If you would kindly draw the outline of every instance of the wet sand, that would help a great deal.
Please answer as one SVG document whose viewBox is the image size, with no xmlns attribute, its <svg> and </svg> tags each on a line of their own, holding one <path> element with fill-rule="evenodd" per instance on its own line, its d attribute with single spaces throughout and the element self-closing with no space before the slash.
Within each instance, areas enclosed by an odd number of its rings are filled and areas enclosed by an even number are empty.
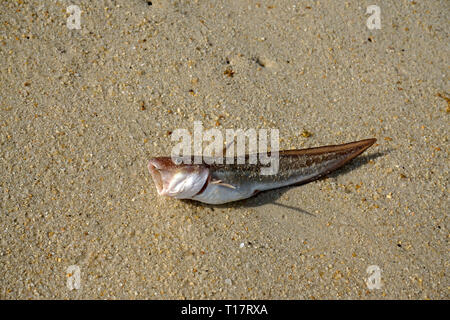
<svg viewBox="0 0 450 320">
<path fill-rule="evenodd" d="M 366 8 L 373 2 L 309 1 L 76 1 L 3 1 L 0 16 L 0 59 L 1 63 L 0 112 L 0 299 L 442 299 L 449 299 L 448 254 L 448 129 L 450 106 L 448 33 L 450 5 L 447 1 L 377 1 L 381 9 L 381 29 L 368 30 Z M 350 164 L 324 179 L 297 187 L 263 193 L 253 198 L 229 205 L 213 206 L 158 197 L 146 165 L 151 156 L 169 155 L 173 144 L 169 134 L 180 127 L 192 130 L 194 121 L 202 121 L 205 128 L 279 128 L 281 149 L 300 148 L 342 143 L 374 137 L 379 142 Z M 78 5 L 81 10 L 80 30 L 67 28 L 67 6 Z M 369 289 L 367 267 L 379 266 L 381 289 Z M 73 270 L 80 270 L 80 289 L 69 290 L 67 282 L 73 281 Z"/>
</svg>

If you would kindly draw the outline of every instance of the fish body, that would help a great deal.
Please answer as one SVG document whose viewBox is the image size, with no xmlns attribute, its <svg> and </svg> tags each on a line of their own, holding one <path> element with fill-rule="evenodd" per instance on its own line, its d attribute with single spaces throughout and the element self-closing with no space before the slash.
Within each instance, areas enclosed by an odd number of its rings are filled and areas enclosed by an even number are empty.
<svg viewBox="0 0 450 320">
<path fill-rule="evenodd" d="M 237 161 L 224 161 L 224 164 L 211 163 L 210 161 L 200 164 L 177 164 L 169 157 L 151 158 L 148 167 L 157 188 L 158 194 L 183 199 L 191 199 L 210 204 L 220 204 L 245 199 L 251 197 L 259 192 L 283 187 L 296 184 L 306 183 L 326 175 L 342 166 L 363 152 L 374 143 L 377 139 L 368 139 L 344 144 L 304 149 L 279 151 L 279 169 L 274 175 L 261 175 L 261 167 L 266 166 L 259 162 L 251 165 L 247 160 L 244 164 L 237 164 Z"/>
</svg>

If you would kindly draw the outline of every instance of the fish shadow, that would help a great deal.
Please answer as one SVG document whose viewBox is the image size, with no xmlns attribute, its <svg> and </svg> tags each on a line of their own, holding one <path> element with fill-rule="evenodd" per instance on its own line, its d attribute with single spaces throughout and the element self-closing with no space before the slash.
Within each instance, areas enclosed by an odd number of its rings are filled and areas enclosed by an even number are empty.
<svg viewBox="0 0 450 320">
<path fill-rule="evenodd" d="M 192 205 L 198 207 L 210 207 L 214 212 L 214 209 L 227 208 L 235 209 L 246 208 L 254 208 L 269 204 L 274 204 L 280 207 L 292 210 L 304 214 L 315 216 L 315 215 L 303 209 L 291 206 L 276 202 L 282 195 L 291 189 L 305 184 L 319 180 L 331 178 L 335 178 L 340 175 L 345 174 L 357 168 L 367 164 L 371 161 L 374 160 L 391 152 L 391 150 L 386 150 L 386 151 L 360 156 L 354 159 L 349 163 L 325 176 L 319 178 L 313 181 L 305 182 L 270 190 L 264 191 L 250 198 L 234 202 L 218 205 L 214 205 L 201 203 L 191 200 L 182 200 L 188 202 Z"/>
</svg>

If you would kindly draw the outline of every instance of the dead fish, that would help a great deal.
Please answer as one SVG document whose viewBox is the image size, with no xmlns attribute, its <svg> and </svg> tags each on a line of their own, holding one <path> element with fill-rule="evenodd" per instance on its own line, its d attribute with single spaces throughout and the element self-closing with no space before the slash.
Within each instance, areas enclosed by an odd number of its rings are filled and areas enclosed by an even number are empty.
<svg viewBox="0 0 450 320">
<path fill-rule="evenodd" d="M 260 192 L 296 184 L 303 184 L 324 176 L 341 167 L 374 144 L 377 139 L 368 139 L 344 144 L 318 147 L 308 149 L 279 151 L 279 171 L 273 175 L 260 175 L 261 164 L 247 164 L 237 164 L 237 160 L 230 164 L 215 164 L 182 164 L 176 164 L 171 157 L 159 157 L 153 158 L 149 161 L 148 168 L 156 186 L 159 195 L 173 197 L 179 199 L 190 199 L 210 204 L 221 204 L 244 199 L 251 197 Z"/>
</svg>

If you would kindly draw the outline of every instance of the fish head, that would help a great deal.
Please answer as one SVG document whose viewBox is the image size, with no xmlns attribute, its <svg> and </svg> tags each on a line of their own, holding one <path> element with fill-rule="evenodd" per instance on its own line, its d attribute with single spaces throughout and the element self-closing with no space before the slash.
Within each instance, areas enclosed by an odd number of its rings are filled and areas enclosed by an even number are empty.
<svg viewBox="0 0 450 320">
<path fill-rule="evenodd" d="M 209 177 L 209 170 L 207 166 L 203 165 L 185 164 L 183 163 L 177 164 L 169 157 L 160 157 L 150 159 L 148 166 L 149 171 L 156 186 L 158 194 L 160 195 L 172 197 L 180 199 L 187 199 L 191 198 L 201 191 L 207 182 Z"/>
</svg>

